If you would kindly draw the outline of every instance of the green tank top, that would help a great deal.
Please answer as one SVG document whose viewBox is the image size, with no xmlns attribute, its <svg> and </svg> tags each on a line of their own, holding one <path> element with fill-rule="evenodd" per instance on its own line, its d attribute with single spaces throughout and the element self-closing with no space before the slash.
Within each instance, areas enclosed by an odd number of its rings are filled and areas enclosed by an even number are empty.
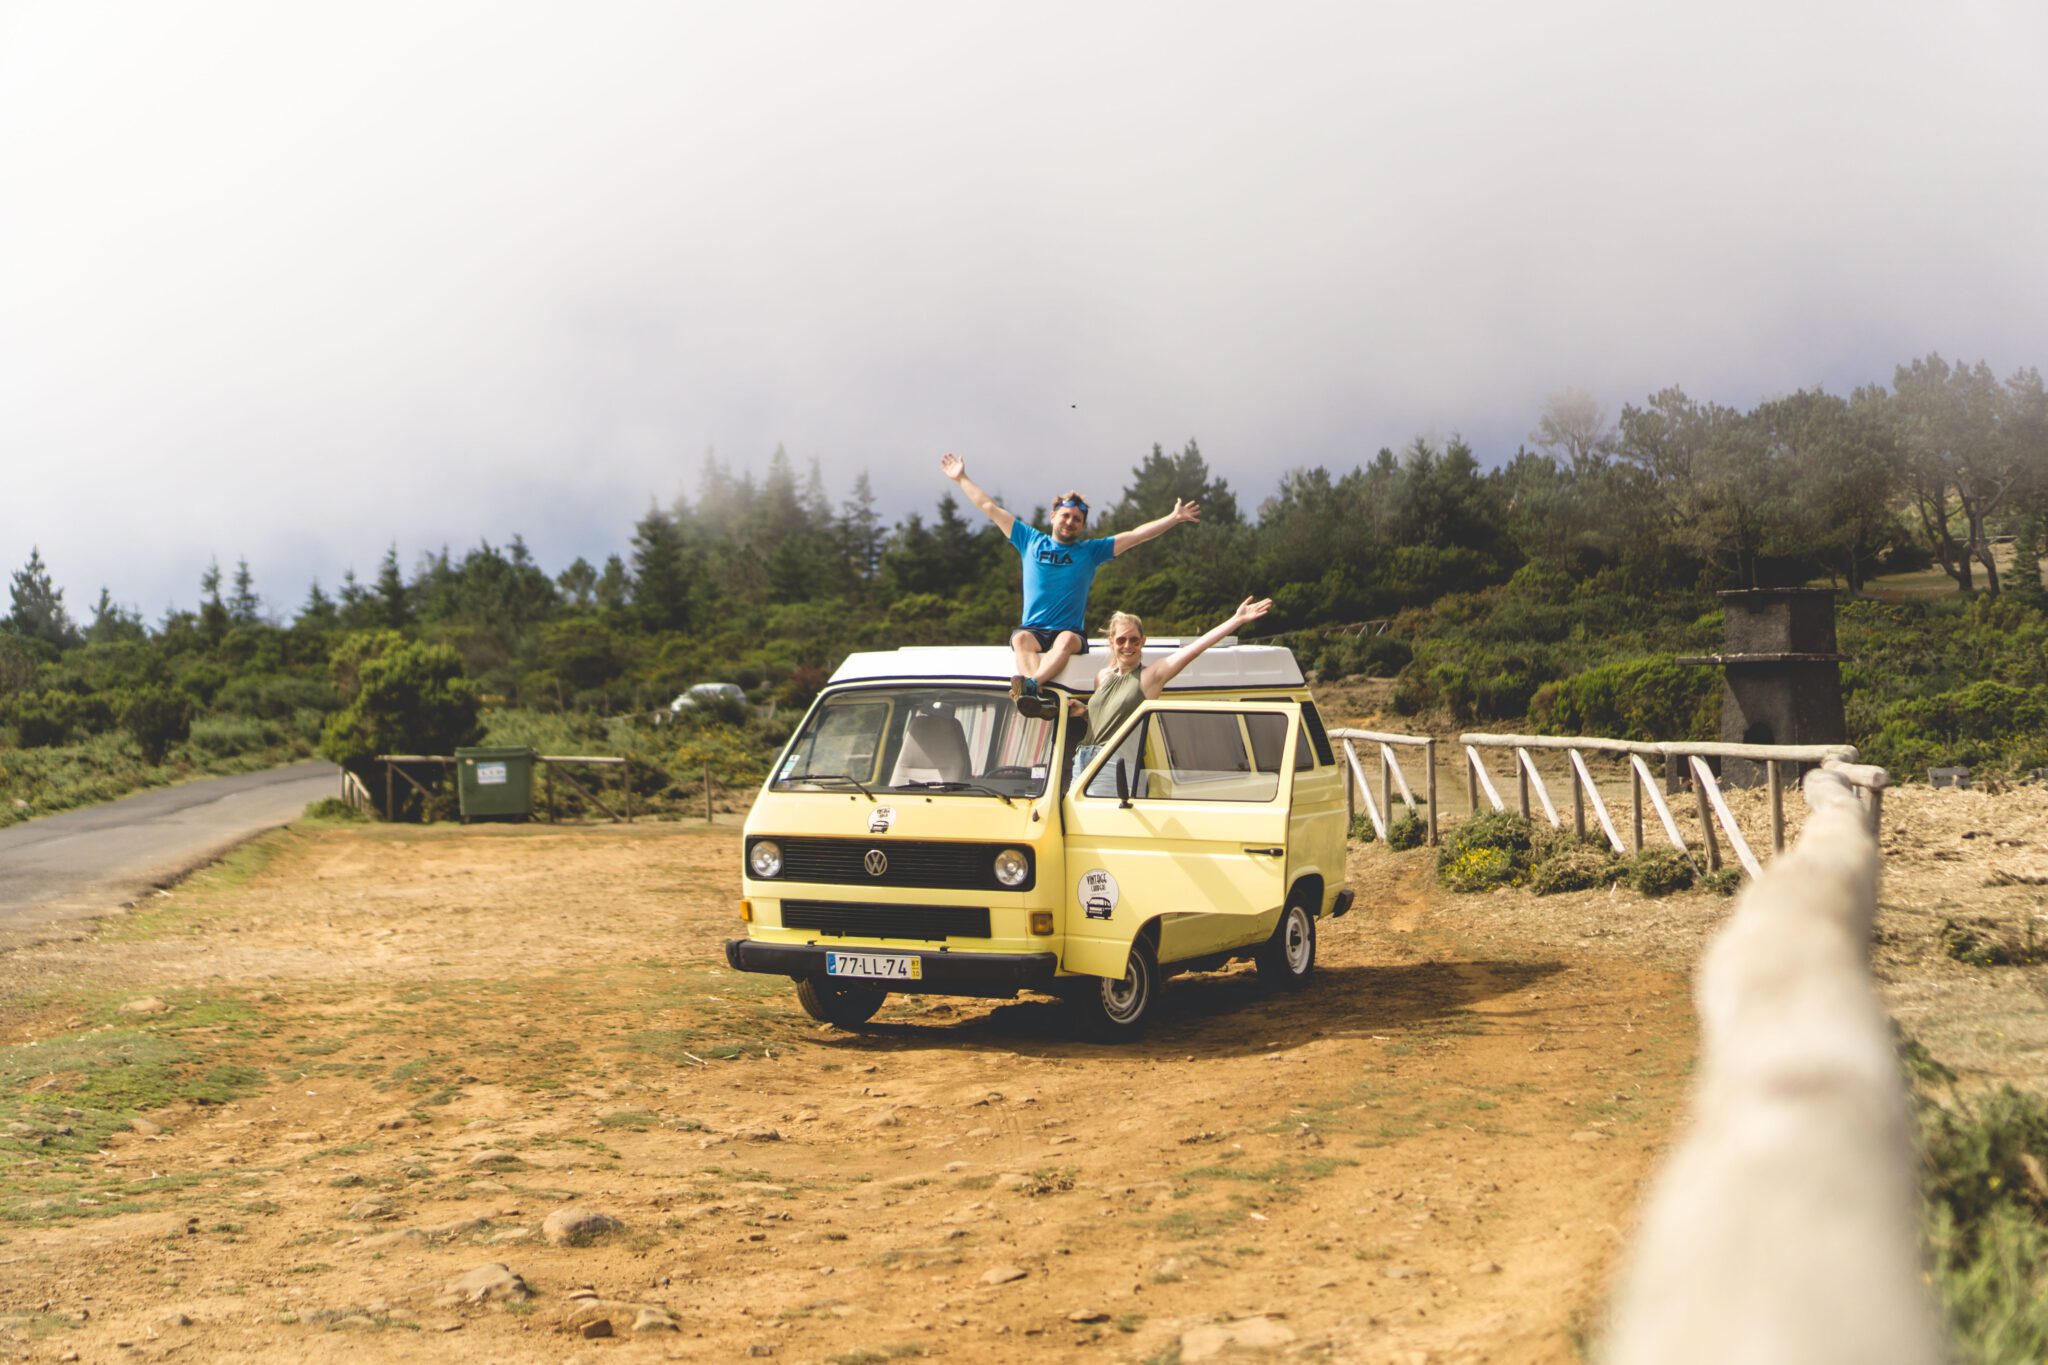
<svg viewBox="0 0 2048 1365">
<path fill-rule="evenodd" d="M 1144 700 L 1140 671 L 1124 674 L 1111 673 L 1098 686 L 1087 703 L 1088 728 L 1083 743 L 1099 745 L 1104 743 Z"/>
</svg>

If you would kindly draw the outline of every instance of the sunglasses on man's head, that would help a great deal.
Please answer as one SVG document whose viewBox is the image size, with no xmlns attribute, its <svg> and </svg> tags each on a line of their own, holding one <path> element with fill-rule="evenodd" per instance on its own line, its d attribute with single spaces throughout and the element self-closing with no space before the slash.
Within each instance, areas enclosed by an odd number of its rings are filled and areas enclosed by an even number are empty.
<svg viewBox="0 0 2048 1365">
<path fill-rule="evenodd" d="M 1085 501 L 1078 497 L 1057 499 L 1054 504 L 1055 510 L 1064 507 L 1072 507 L 1081 511 L 1085 515 L 1089 512 L 1089 506 Z"/>
</svg>

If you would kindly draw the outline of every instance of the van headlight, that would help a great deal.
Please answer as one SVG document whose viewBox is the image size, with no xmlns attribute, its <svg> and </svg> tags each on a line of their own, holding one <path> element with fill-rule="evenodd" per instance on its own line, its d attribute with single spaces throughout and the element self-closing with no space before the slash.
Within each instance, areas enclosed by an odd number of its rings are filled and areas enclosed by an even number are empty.
<svg viewBox="0 0 2048 1365">
<path fill-rule="evenodd" d="M 751 871 L 758 879 L 771 879 L 779 876 L 783 866 L 782 851 L 778 843 L 769 839 L 756 840 L 750 848 L 748 858 Z"/>
<path fill-rule="evenodd" d="M 1006 887 L 1017 887 L 1024 883 L 1030 875 L 1030 861 L 1023 851 L 1012 848 L 1002 850 L 995 858 L 993 868 L 998 881 Z"/>
</svg>

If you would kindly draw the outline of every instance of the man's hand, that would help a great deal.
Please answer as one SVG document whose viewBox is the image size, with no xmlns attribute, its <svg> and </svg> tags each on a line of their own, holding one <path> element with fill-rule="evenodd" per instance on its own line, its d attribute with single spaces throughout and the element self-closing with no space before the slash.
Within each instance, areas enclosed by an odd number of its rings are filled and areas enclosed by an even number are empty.
<svg viewBox="0 0 2048 1365">
<path fill-rule="evenodd" d="M 1200 504 L 1195 501 L 1182 501 L 1177 498 L 1175 507 L 1171 516 L 1176 524 L 1199 522 L 1200 512 Z"/>
<path fill-rule="evenodd" d="M 965 473 L 964 461 L 956 454 L 948 453 L 942 456 L 940 463 L 942 473 L 950 480 L 957 482 L 962 479 Z"/>
</svg>

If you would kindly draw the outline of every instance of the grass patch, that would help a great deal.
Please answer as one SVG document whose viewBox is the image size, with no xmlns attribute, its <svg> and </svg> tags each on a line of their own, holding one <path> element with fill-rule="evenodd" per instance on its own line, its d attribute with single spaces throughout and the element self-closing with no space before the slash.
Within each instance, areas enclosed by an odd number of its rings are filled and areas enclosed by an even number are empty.
<svg viewBox="0 0 2048 1365">
<path fill-rule="evenodd" d="M 122 1014 L 110 999 L 87 1011 L 101 1019 L 95 1026 L 31 1042 L 0 1047 L 0 1177 L 30 1161 L 76 1174 L 132 1117 L 178 1103 L 216 1105 L 252 1092 L 263 1083 L 264 1074 L 242 1061 L 241 1042 L 260 1034 L 251 1005 L 239 1000 L 192 995 L 167 997 L 168 1013 L 140 1020 Z M 18 1205 L 10 1205 L 0 1216 L 20 1217 Z"/>
</svg>

